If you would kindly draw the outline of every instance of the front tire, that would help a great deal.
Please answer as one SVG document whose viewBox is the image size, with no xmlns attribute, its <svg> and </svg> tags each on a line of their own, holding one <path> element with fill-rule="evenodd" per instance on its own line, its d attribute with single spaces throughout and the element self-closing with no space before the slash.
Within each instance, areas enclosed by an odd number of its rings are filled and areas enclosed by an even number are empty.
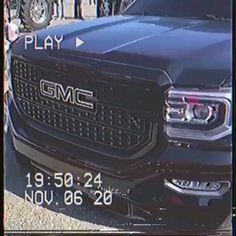
<svg viewBox="0 0 236 236">
<path fill-rule="evenodd" d="M 22 0 L 21 3 L 19 15 L 22 23 L 25 29 L 28 31 L 41 29 L 46 27 L 49 25 L 52 18 L 53 12 L 53 7 L 52 0 Z"/>
</svg>

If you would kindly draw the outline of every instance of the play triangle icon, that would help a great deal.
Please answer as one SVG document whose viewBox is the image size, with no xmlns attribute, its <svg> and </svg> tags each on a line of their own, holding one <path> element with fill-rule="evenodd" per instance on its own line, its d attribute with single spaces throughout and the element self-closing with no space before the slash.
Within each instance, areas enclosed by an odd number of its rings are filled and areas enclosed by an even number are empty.
<svg viewBox="0 0 236 236">
<path fill-rule="evenodd" d="M 80 39 L 77 37 L 76 38 L 76 48 L 84 44 L 84 41 Z"/>
</svg>

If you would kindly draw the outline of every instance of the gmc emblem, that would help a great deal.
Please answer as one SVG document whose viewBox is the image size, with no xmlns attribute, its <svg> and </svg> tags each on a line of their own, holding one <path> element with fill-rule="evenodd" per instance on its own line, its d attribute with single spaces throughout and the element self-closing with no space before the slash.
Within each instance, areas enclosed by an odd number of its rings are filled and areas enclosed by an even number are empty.
<svg viewBox="0 0 236 236">
<path fill-rule="evenodd" d="M 72 87 L 68 86 L 64 89 L 62 85 L 57 83 L 52 82 L 45 80 L 40 80 L 40 92 L 42 96 L 48 97 L 53 99 L 60 100 L 64 102 L 77 105 L 83 107 L 91 109 L 94 109 L 94 103 L 86 101 L 89 100 L 95 100 L 94 93 L 91 91 L 86 90 Z M 85 100 L 81 100 L 84 99 L 85 97 Z"/>
</svg>

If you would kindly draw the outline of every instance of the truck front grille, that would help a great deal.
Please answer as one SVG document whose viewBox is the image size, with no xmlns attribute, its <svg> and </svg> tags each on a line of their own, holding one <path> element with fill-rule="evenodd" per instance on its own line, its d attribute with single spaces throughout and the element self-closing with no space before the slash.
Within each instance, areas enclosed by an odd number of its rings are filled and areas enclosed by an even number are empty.
<svg viewBox="0 0 236 236">
<path fill-rule="evenodd" d="M 157 121 L 157 112 L 153 105 L 150 105 L 150 99 L 154 99 L 157 90 L 153 84 L 147 83 L 145 88 L 141 82 L 136 84 L 120 79 L 115 79 L 111 77 L 97 72 L 87 71 L 79 67 L 54 64 L 49 68 L 31 63 L 22 60 L 14 59 L 12 65 L 12 76 L 14 97 L 20 111 L 28 123 L 32 126 L 36 125 L 43 131 L 69 142 L 73 142 L 85 148 L 92 145 L 92 150 L 119 157 L 128 157 L 136 154 L 147 147 L 156 139 Z M 57 100 L 44 97 L 40 94 L 39 87 L 39 81 L 42 79 L 62 84 L 65 87 L 69 85 L 77 88 L 93 90 L 97 95 L 98 100 L 95 110 L 91 110 Z"/>
</svg>

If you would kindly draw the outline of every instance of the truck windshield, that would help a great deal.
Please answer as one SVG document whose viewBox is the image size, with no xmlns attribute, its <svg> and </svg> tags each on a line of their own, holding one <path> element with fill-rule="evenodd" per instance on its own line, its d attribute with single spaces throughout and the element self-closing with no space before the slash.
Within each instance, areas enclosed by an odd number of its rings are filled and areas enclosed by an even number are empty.
<svg viewBox="0 0 236 236">
<path fill-rule="evenodd" d="M 214 20 L 223 19 L 231 19 L 231 0 L 137 0 L 122 14 L 127 15 L 137 15 L 160 16 L 179 17 L 196 18 L 205 18 Z"/>
</svg>

